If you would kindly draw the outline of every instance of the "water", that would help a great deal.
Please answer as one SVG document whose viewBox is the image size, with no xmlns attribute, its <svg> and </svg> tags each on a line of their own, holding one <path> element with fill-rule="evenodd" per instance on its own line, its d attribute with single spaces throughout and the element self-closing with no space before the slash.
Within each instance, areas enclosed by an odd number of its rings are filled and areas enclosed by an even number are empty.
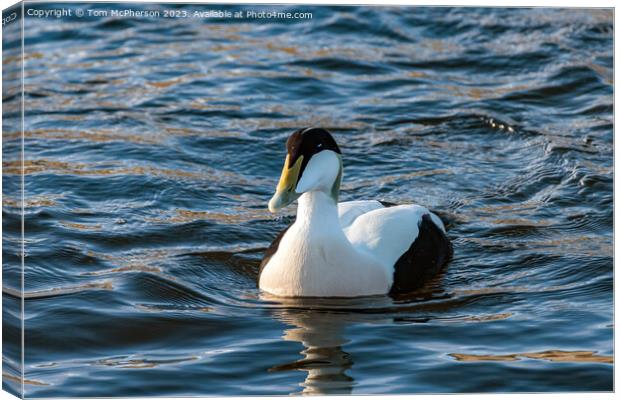
<svg viewBox="0 0 620 400">
<path fill-rule="evenodd" d="M 576 9 L 317 7 L 288 6 L 281 9 L 314 13 L 311 20 L 76 18 L 27 19 L 25 43 L 25 344 L 26 396 L 237 395 L 307 393 L 387 393 L 521 391 L 608 391 L 613 389 L 612 145 L 613 141 L 612 10 Z M 456 254 L 444 274 L 426 289 L 402 298 L 382 297 L 286 301 L 267 297 L 256 289 L 258 263 L 266 246 L 294 217 L 295 205 L 276 217 L 265 209 L 284 162 L 286 136 L 304 125 L 330 128 L 343 151 L 345 170 L 342 200 L 371 199 L 424 204 L 446 216 Z M 19 200 L 17 196 L 19 163 L 4 156 L 5 306 L 18 308 Z M 19 145 L 19 96 L 5 93 L 4 152 Z M 5 349 L 5 387 L 18 392 L 19 350 Z M 5 68 L 16 70 L 19 42 L 5 42 Z M 5 338 L 19 338 L 18 314 L 5 315 Z M 130 5 L 135 9 L 213 10 L 216 6 L 161 6 Z M 83 8 L 112 9 L 114 5 L 90 5 Z M 218 10 L 261 9 L 258 5 Z"/>
</svg>

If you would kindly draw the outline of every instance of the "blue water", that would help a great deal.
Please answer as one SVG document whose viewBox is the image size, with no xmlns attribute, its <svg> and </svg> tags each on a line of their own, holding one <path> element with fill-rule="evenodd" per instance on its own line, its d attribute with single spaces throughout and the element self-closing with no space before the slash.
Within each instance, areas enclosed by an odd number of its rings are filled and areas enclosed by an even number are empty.
<svg viewBox="0 0 620 400">
<path fill-rule="evenodd" d="M 312 12 L 312 19 L 275 20 L 198 18 L 26 17 L 24 77 L 25 98 L 25 395 L 30 397 L 354 393 L 609 391 L 613 389 L 613 168 L 613 12 L 609 9 L 243 6 L 71 4 L 71 10 L 128 8 L 187 11 L 264 9 Z M 267 297 L 256 288 L 258 264 L 269 242 L 295 217 L 294 204 L 277 217 L 266 211 L 285 157 L 285 140 L 296 128 L 319 125 L 332 131 L 342 150 L 345 170 L 341 200 L 378 199 L 400 203 L 417 202 L 440 212 L 447 219 L 455 256 L 443 274 L 426 288 L 403 298 L 377 297 L 343 300 L 280 300 Z M 19 89 L 4 91 L 4 128 L 4 388 L 19 393 L 19 336 L 20 160 Z M 19 78 L 20 41 L 4 34 L 5 83 Z M 56 9 L 58 4 L 30 5 L 26 8 Z"/>
</svg>

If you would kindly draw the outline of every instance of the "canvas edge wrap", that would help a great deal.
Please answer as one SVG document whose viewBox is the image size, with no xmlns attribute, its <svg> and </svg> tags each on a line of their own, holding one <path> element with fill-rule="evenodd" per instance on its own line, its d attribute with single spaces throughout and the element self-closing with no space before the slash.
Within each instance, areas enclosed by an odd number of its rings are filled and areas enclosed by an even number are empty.
<svg viewBox="0 0 620 400">
<path fill-rule="evenodd" d="M 2 58 L 3 62 L 2 91 L 2 163 L 3 167 L 2 184 L 3 209 L 2 268 L 3 291 L 2 296 L 2 390 L 24 399 L 24 295 L 24 206 L 24 155 L 23 118 L 24 114 L 23 79 L 23 1 L 3 10 Z"/>
</svg>

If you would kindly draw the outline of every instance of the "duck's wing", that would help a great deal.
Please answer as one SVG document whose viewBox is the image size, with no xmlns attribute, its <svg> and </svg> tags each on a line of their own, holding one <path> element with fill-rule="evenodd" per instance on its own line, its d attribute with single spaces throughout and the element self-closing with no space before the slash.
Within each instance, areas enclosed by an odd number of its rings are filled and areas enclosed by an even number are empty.
<svg viewBox="0 0 620 400">
<path fill-rule="evenodd" d="M 338 210 L 340 222 L 343 229 L 344 229 L 350 226 L 356 218 L 368 212 L 378 209 L 399 206 L 398 204 L 381 200 L 363 200 L 359 201 L 338 202 Z M 440 217 L 442 213 L 427 209 L 431 215 L 433 220 L 444 232 L 446 231 L 443 219 L 446 216 Z M 416 205 L 411 206 L 422 207 Z"/>
<path fill-rule="evenodd" d="M 418 205 L 405 205 L 385 207 L 378 202 L 381 206 L 364 213 L 358 214 L 344 230 L 347 237 L 354 246 L 360 250 L 366 252 L 374 257 L 388 268 L 393 268 L 394 274 L 394 281 L 391 293 L 398 293 L 411 291 L 421 286 L 447 263 L 452 253 L 452 248 L 446 235 L 444 226 L 440 218 L 426 208 Z"/>
<path fill-rule="evenodd" d="M 361 201 L 351 201 L 338 203 L 338 211 L 340 223 L 344 230 L 348 227 L 360 216 L 371 211 L 384 208 L 384 204 L 380 201 L 372 200 L 363 200 Z"/>
</svg>

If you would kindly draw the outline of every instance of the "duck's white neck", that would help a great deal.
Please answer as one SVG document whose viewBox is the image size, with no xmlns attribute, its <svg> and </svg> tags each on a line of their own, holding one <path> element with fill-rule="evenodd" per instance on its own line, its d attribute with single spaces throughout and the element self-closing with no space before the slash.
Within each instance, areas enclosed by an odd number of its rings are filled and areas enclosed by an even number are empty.
<svg viewBox="0 0 620 400">
<path fill-rule="evenodd" d="M 332 229 L 343 231 L 339 222 L 337 202 L 330 195 L 322 191 L 313 191 L 302 194 L 298 201 L 297 218 L 295 223 L 302 225 L 307 228 L 319 227 L 323 230 Z M 343 232 L 343 238 L 345 238 Z"/>
</svg>

